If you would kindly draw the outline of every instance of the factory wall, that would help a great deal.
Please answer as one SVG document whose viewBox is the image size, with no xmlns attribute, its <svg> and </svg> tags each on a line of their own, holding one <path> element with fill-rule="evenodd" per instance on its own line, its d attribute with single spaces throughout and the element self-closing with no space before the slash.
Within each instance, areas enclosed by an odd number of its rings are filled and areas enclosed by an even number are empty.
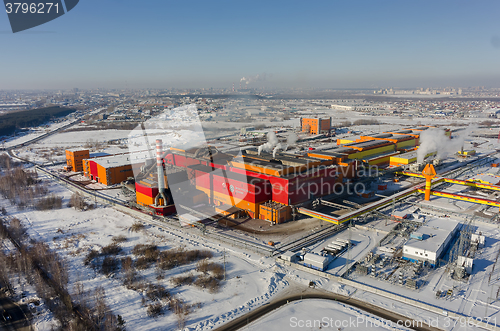
<svg viewBox="0 0 500 331">
<path fill-rule="evenodd" d="M 295 204 L 309 200 L 311 192 L 315 192 L 317 197 L 318 196 L 330 194 L 336 185 L 338 190 L 338 184 L 341 179 L 336 168 L 318 170 L 317 172 L 311 174 L 299 175 L 287 178 L 277 177 L 233 167 L 231 171 L 254 177 L 265 179 L 269 181 L 272 187 L 272 200 L 284 204 L 284 205 Z"/>
<path fill-rule="evenodd" d="M 213 204 L 218 205 L 228 205 L 235 206 L 248 212 L 251 217 L 258 217 L 258 207 L 260 203 L 267 201 L 271 198 L 271 186 L 267 180 L 246 176 L 242 174 L 233 173 L 220 170 L 212 171 L 211 167 L 197 165 L 188 168 L 188 174 L 190 182 L 195 184 L 197 189 L 205 192 Z"/>
<path fill-rule="evenodd" d="M 176 154 L 173 154 L 174 158 L 174 165 L 182 167 L 187 167 L 191 165 L 199 164 L 201 163 L 200 160 L 195 159 L 190 157 L 185 156 Z"/>
<path fill-rule="evenodd" d="M 418 139 L 414 138 L 415 139 L 411 139 L 399 142 L 396 145 L 398 150 L 399 150 L 410 147 L 414 147 L 418 145 Z"/>
<path fill-rule="evenodd" d="M 324 119 L 320 119 L 320 133 L 329 132 L 331 127 L 331 118 L 328 118 Z"/>
<path fill-rule="evenodd" d="M 234 196 L 218 192 L 212 192 L 213 199 L 213 203 L 217 206 L 228 205 L 234 206 L 243 210 L 247 211 L 250 217 L 254 218 L 258 218 L 258 211 L 259 203 L 254 203 L 244 200 L 236 198 Z M 200 188 L 197 189 L 204 191 L 206 194 L 206 189 Z"/>
<path fill-rule="evenodd" d="M 295 204 L 309 200 L 313 195 L 317 197 L 332 193 L 334 189 L 339 190 L 341 179 L 338 175 L 336 168 L 322 169 L 310 174 L 293 176 L 289 178 L 277 177 L 261 173 L 248 171 L 234 166 L 227 171 L 211 171 L 211 168 L 200 165 L 192 165 L 187 171 L 191 183 L 207 194 L 212 202 L 236 206 L 258 215 L 258 205 L 267 201 L 274 201 L 284 205 Z"/>
<path fill-rule="evenodd" d="M 385 164 L 389 164 L 392 157 L 396 155 L 399 155 L 399 152 L 394 152 L 396 153 L 391 153 L 383 155 L 377 157 L 377 156 L 370 158 L 366 158 L 362 160 L 366 162 L 370 165 L 375 165 L 377 166 Z"/>
<path fill-rule="evenodd" d="M 133 170 L 134 166 L 138 166 L 136 165 L 126 165 L 124 166 L 112 168 L 107 169 L 106 174 L 106 180 L 107 184 L 105 185 L 111 185 L 118 184 L 125 180 L 129 177 L 133 177 L 134 175 Z"/>
<path fill-rule="evenodd" d="M 261 204 L 259 207 L 259 219 L 267 220 L 276 224 L 283 223 L 291 219 L 292 218 L 291 207 L 273 202 L 271 203 Z"/>
<path fill-rule="evenodd" d="M 301 123 L 301 126 L 302 132 L 306 132 L 312 134 L 328 133 L 330 131 L 331 125 L 331 118 L 324 118 L 326 119 L 318 118 L 302 118 L 300 119 Z"/>
<path fill-rule="evenodd" d="M 99 182 L 105 185 L 108 185 L 108 178 L 107 173 L 108 169 L 107 169 L 101 165 L 100 165 L 96 163 L 96 165 L 98 181 Z"/>
<path fill-rule="evenodd" d="M 86 160 L 86 164 L 84 168 L 84 175 L 96 181 L 105 185 L 109 186 L 120 183 L 125 180 L 129 177 L 133 177 L 133 167 L 131 164 L 115 167 L 107 168 L 90 159 L 91 160 Z M 135 164 L 134 167 L 140 168 L 141 164 Z"/>
<path fill-rule="evenodd" d="M 276 176 L 278 177 L 281 176 L 283 169 L 269 168 L 264 167 L 243 162 L 230 161 L 231 167 L 231 169 L 234 169 L 241 168 L 241 169 L 256 173 L 262 173 L 267 175 Z"/>
<path fill-rule="evenodd" d="M 408 155 L 402 154 L 398 156 L 394 156 L 390 158 L 390 165 L 398 166 L 401 165 L 407 165 L 411 163 L 413 163 L 417 161 L 417 156 L 415 152 L 409 152 L 412 154 Z"/>
<path fill-rule="evenodd" d="M 154 204 L 154 202 L 156 195 L 154 196 L 147 195 L 136 191 L 136 200 L 137 204 L 144 206 L 148 206 Z"/>
<path fill-rule="evenodd" d="M 413 152 L 410 152 L 390 157 L 390 165 L 397 166 L 403 165 L 407 165 L 413 163 L 417 161 L 417 154 L 415 151 L 411 151 Z M 437 153 L 435 152 L 430 152 L 432 153 L 428 153 L 425 157 L 428 157 Z"/>
<path fill-rule="evenodd" d="M 336 155 L 331 155 L 323 154 L 319 151 L 315 152 L 308 152 L 307 155 L 309 157 L 321 159 L 332 160 L 333 162 L 333 164 L 338 164 L 338 163 L 343 161 L 347 158 L 347 154 L 342 154 L 340 153 Z"/>
<path fill-rule="evenodd" d="M 242 159 L 236 160 L 231 160 L 229 164 L 232 167 L 236 167 L 255 172 L 262 173 L 274 176 L 286 176 L 290 174 L 299 173 L 311 168 L 317 167 L 321 165 L 327 166 L 333 164 L 333 160 L 321 159 L 309 159 L 304 163 L 291 163 L 287 165 L 283 164 L 263 164 L 259 161 L 267 162 L 267 159 L 260 159 L 254 155 L 246 156 Z"/>
<path fill-rule="evenodd" d="M 80 150 L 76 151 L 66 150 L 66 158 L 67 168 L 71 167 L 72 171 L 79 172 L 79 171 L 83 171 L 83 160 L 89 158 L 89 150 Z"/>
</svg>

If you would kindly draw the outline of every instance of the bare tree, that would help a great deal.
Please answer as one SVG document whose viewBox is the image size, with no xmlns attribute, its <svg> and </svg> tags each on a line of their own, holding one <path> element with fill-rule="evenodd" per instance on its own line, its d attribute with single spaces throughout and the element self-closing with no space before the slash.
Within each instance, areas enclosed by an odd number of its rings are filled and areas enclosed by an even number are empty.
<svg viewBox="0 0 500 331">
<path fill-rule="evenodd" d="M 76 193 L 73 193 L 70 199 L 68 206 L 72 207 L 78 210 L 85 210 L 86 206 L 87 208 L 87 202 L 86 204 L 84 197 L 78 192 L 74 192 Z"/>
</svg>

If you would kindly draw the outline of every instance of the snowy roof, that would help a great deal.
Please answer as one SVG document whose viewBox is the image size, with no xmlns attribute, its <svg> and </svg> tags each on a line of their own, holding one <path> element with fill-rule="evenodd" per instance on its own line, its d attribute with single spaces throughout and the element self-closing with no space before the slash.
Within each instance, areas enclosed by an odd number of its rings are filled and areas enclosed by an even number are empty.
<svg viewBox="0 0 500 331">
<path fill-rule="evenodd" d="M 110 156 L 111 154 L 103 152 L 93 152 L 95 153 L 90 153 L 89 156 L 90 158 L 94 158 L 106 156 Z"/>
<path fill-rule="evenodd" d="M 323 256 L 311 253 L 306 253 L 304 256 L 304 260 L 305 262 L 310 261 L 317 263 L 321 263 L 322 264 L 329 260 L 329 257 L 327 256 Z"/>
<path fill-rule="evenodd" d="M 133 154 L 129 154 L 115 155 L 103 157 L 93 159 L 91 160 L 105 168 L 110 168 L 133 164 L 142 163 L 148 158 L 148 153 L 135 153 Z"/>
<path fill-rule="evenodd" d="M 78 147 L 74 147 L 72 148 L 67 148 L 66 150 L 75 153 L 73 152 L 86 151 L 88 152 L 89 150 L 88 148 Z"/>
<path fill-rule="evenodd" d="M 295 256 L 299 254 L 299 252 L 287 251 L 280 256 L 285 257 L 291 257 Z"/>
<path fill-rule="evenodd" d="M 491 174 L 486 174 L 482 173 L 484 174 L 479 174 L 473 177 L 468 179 L 470 181 L 478 181 L 486 183 L 489 183 L 494 185 L 498 185 L 500 182 L 500 176 L 495 175 Z"/>
<path fill-rule="evenodd" d="M 458 222 L 451 220 L 435 219 L 431 219 L 431 220 L 419 228 L 418 232 L 423 234 L 423 240 L 415 239 L 411 238 L 406 242 L 405 247 L 410 246 L 408 247 L 416 248 L 428 251 L 435 252 L 442 246 L 449 234 L 455 230 L 459 224 Z"/>
</svg>

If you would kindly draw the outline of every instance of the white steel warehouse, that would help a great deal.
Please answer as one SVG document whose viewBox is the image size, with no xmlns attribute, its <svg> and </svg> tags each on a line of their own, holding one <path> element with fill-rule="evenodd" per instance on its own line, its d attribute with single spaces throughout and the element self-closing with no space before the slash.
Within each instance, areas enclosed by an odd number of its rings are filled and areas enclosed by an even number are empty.
<svg viewBox="0 0 500 331">
<path fill-rule="evenodd" d="M 312 253 L 307 253 L 304 255 L 304 259 L 303 264 L 308 267 L 318 270 L 323 271 L 327 268 L 328 264 L 331 262 L 331 258 L 329 255 L 323 256 Z"/>
<path fill-rule="evenodd" d="M 403 247 L 403 259 L 408 260 L 413 262 L 418 261 L 426 261 L 431 264 L 432 267 L 436 266 L 438 259 L 442 256 L 455 234 L 461 227 L 459 222 L 447 219 L 431 219 L 417 230 L 419 234 L 418 236 L 412 236 Z"/>
</svg>

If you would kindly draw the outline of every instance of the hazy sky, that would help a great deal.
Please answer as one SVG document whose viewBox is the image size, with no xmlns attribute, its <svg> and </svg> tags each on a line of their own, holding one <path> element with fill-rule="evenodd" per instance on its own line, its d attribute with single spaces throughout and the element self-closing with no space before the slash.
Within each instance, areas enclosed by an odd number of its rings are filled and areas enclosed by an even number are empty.
<svg viewBox="0 0 500 331">
<path fill-rule="evenodd" d="M 480 85 L 500 87 L 500 1 L 390 1 L 384 0 L 350 1 L 237 1 L 95 0 L 81 0 L 72 11 L 53 21 L 25 32 L 12 34 L 6 13 L 0 13 L 0 89 L 36 88 L 151 87 L 230 87 L 232 83 L 238 85 L 241 78 L 265 73 L 266 79 L 249 86 L 290 87 L 364 87 L 465 86 Z"/>
</svg>

